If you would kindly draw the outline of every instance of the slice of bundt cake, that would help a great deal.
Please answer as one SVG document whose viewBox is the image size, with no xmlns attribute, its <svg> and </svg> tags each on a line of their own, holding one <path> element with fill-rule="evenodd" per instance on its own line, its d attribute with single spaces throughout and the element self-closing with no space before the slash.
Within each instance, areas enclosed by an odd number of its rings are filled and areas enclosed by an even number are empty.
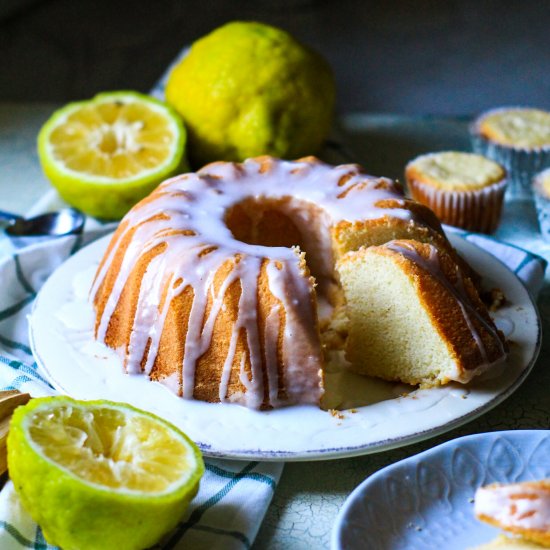
<svg viewBox="0 0 550 550">
<path fill-rule="evenodd" d="M 431 244 L 408 240 L 395 240 L 380 246 L 364 248 L 346 255 L 338 262 L 337 268 L 346 299 L 349 331 L 346 347 L 346 356 L 355 372 L 411 384 L 436 385 L 451 381 L 465 382 L 506 357 L 506 351 L 502 336 L 495 327 L 484 306 L 472 281 L 448 253 Z"/>
<path fill-rule="evenodd" d="M 507 484 L 493 484 L 477 489 L 475 496 L 475 512 L 478 519 L 522 537 L 526 540 L 550 548 L 550 480 L 542 480 Z"/>
</svg>

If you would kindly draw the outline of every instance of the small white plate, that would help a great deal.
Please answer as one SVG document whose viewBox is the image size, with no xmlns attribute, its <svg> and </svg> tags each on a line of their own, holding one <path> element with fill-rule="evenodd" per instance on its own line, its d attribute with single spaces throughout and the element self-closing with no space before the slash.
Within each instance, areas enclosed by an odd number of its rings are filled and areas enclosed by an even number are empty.
<svg viewBox="0 0 550 550">
<path fill-rule="evenodd" d="M 550 430 L 518 430 L 476 434 L 456 439 L 386 467 L 368 478 L 353 491 L 340 511 L 333 529 L 331 549 L 336 550 L 465 550 L 491 541 L 502 531 L 476 520 L 474 513 L 473 497 L 478 487 L 496 482 L 510 483 L 518 481 L 537 480 L 550 477 Z"/>
<path fill-rule="evenodd" d="M 30 320 L 30 336 L 33 352 L 57 389 L 79 399 L 108 399 L 128 402 L 161 415 L 185 430 L 207 456 L 264 460 L 307 460 L 345 457 L 386 450 L 422 440 L 454 428 L 481 415 L 509 396 L 522 382 L 533 364 L 540 346 L 540 324 L 536 309 L 526 289 L 513 273 L 491 255 L 457 236 L 449 235 L 453 244 L 483 276 L 488 286 L 502 289 L 509 303 L 496 313 L 496 320 L 511 341 L 511 352 L 503 369 L 490 379 L 476 380 L 466 386 L 451 384 L 445 387 L 414 391 L 404 386 L 331 371 L 327 373 L 327 403 L 330 408 L 349 409 L 332 414 L 313 406 L 297 406 L 261 412 L 230 404 L 214 404 L 180 399 L 163 386 L 140 375 L 125 375 L 114 352 L 93 340 L 93 312 L 85 297 L 91 279 L 108 243 L 109 237 L 98 240 L 80 251 L 60 267 L 43 286 L 35 303 Z"/>
</svg>

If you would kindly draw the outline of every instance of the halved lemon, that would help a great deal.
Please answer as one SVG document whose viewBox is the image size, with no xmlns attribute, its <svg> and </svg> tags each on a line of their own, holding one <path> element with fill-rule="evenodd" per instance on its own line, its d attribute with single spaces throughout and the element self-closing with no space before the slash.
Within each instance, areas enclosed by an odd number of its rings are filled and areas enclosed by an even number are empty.
<svg viewBox="0 0 550 550">
<path fill-rule="evenodd" d="M 38 137 L 38 152 L 43 171 L 65 201 L 86 213 L 99 218 L 114 219 L 122 217 L 134 204 L 147 195 L 163 180 L 188 168 L 185 154 L 186 132 L 180 117 L 171 107 L 151 97 L 134 92 L 122 91 L 99 94 L 91 100 L 71 103 L 55 112 L 43 126 Z"/>
<path fill-rule="evenodd" d="M 177 525 L 197 491 L 204 467 L 200 451 L 181 431 L 163 419 L 125 404 L 102 401 L 78 401 L 62 396 L 35 399 L 14 412 L 8 438 L 8 463 L 10 476 L 25 508 L 42 529 L 47 542 L 64 548 L 116 550 L 148 548 Z"/>
</svg>

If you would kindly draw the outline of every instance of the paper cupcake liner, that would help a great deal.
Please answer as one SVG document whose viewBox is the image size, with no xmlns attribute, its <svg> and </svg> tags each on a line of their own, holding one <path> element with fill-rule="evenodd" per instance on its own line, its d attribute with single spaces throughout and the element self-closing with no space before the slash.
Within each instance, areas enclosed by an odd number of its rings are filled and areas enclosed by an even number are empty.
<svg viewBox="0 0 550 550">
<path fill-rule="evenodd" d="M 503 200 L 507 183 L 506 179 L 478 190 L 463 192 L 439 189 L 414 179 L 410 179 L 407 181 L 412 198 L 431 208 L 442 223 L 472 231 L 490 233 L 496 230 L 500 221 Z"/>
<path fill-rule="evenodd" d="M 489 158 L 502 165 L 508 173 L 508 181 L 507 198 L 514 199 L 532 199 L 533 195 L 532 188 L 532 182 L 535 175 L 550 166 L 550 147 L 525 148 L 503 145 L 486 138 L 479 133 L 479 126 L 481 122 L 487 115 L 497 112 L 502 112 L 519 107 L 506 107 L 485 112 L 470 125 L 470 134 L 473 151 Z"/>
<path fill-rule="evenodd" d="M 550 242 L 550 197 L 545 195 L 540 184 L 545 176 L 550 178 L 550 169 L 548 169 L 538 175 L 533 182 L 533 188 L 536 210 L 541 234 L 544 241 Z"/>
</svg>

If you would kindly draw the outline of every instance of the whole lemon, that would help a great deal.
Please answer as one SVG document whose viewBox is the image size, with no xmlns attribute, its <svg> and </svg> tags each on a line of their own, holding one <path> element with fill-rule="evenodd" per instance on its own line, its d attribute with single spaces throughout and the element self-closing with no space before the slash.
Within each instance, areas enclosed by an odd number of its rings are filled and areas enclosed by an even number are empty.
<svg viewBox="0 0 550 550">
<path fill-rule="evenodd" d="M 189 132 L 189 152 L 193 162 L 198 165 L 217 160 L 241 161 L 249 157 L 267 154 L 283 158 L 295 158 L 314 153 L 319 150 L 330 129 L 335 99 L 335 85 L 330 67 L 322 57 L 300 43 L 285 31 L 265 24 L 254 22 L 232 22 L 221 27 L 194 43 L 189 54 L 171 71 L 166 88 L 166 99 L 182 116 Z"/>
</svg>

